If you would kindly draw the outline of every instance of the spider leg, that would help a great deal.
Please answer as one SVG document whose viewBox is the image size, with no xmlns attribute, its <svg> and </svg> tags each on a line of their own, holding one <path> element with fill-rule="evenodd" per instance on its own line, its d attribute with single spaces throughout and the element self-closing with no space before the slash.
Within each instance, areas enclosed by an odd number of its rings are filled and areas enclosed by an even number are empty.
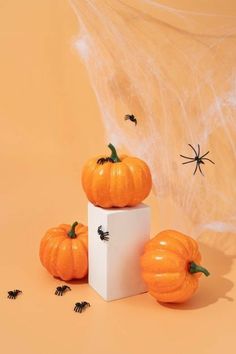
<svg viewBox="0 0 236 354">
<path fill-rule="evenodd" d="M 202 175 L 204 176 L 204 175 L 201 169 L 200 164 L 198 164 L 198 167 Z"/>
<path fill-rule="evenodd" d="M 198 163 L 196 163 L 196 165 L 195 169 L 193 173 L 194 176 L 196 172 L 198 167 Z"/>
<path fill-rule="evenodd" d="M 196 156 L 198 156 L 196 151 L 192 145 L 190 144 L 188 144 L 193 150 L 195 152 Z"/>
<path fill-rule="evenodd" d="M 200 157 L 201 159 L 207 155 L 210 151 L 209 151 Z"/>
<path fill-rule="evenodd" d="M 198 155 L 197 155 L 199 158 L 200 154 L 200 145 L 198 143 Z"/>
<path fill-rule="evenodd" d="M 186 164 L 191 163 L 195 161 L 195 159 L 191 160 L 193 161 L 188 161 L 181 164 Z"/>
<path fill-rule="evenodd" d="M 203 160 L 207 160 L 214 164 L 215 164 L 213 161 L 207 158 L 202 158 Z"/>
<path fill-rule="evenodd" d="M 189 159 L 193 159 L 194 161 L 195 158 L 188 157 L 180 154 L 181 157 Z"/>
</svg>

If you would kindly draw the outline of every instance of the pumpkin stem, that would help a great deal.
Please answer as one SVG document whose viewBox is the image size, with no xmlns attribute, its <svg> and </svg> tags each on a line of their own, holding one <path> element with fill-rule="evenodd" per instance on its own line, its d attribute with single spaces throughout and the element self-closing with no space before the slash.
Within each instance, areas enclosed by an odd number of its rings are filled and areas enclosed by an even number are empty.
<svg viewBox="0 0 236 354">
<path fill-rule="evenodd" d="M 205 276 L 209 276 L 210 274 L 207 269 L 201 266 L 196 264 L 197 263 L 191 262 L 190 263 L 189 267 L 189 271 L 191 274 L 194 273 L 201 272 L 205 274 Z"/>
<path fill-rule="evenodd" d="M 71 229 L 68 233 L 68 236 L 71 238 L 76 238 L 77 237 L 75 231 L 75 229 L 78 224 L 78 222 L 74 222 L 72 225 Z"/>
<path fill-rule="evenodd" d="M 121 162 L 121 161 L 118 156 L 116 150 L 114 146 L 110 143 L 108 146 L 109 147 L 111 151 L 111 155 L 110 158 L 115 162 Z"/>
</svg>

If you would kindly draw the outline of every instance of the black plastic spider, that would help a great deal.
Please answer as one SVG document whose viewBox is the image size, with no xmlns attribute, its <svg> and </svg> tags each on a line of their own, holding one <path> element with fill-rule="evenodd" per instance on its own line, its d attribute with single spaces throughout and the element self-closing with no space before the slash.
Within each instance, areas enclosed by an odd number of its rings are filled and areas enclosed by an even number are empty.
<svg viewBox="0 0 236 354">
<path fill-rule="evenodd" d="M 61 286 L 59 286 L 56 288 L 55 295 L 62 296 L 68 289 L 70 292 L 71 288 L 65 285 Z"/>
<path fill-rule="evenodd" d="M 90 307 L 90 303 L 89 303 L 85 301 L 81 302 L 77 302 L 75 305 L 74 310 L 76 312 L 82 313 L 87 307 Z"/>
<path fill-rule="evenodd" d="M 137 124 L 137 119 L 133 114 L 129 115 L 131 114 L 126 114 L 124 118 L 125 120 L 129 120 L 135 123 L 136 126 Z"/>
<path fill-rule="evenodd" d="M 18 289 L 12 291 L 8 291 L 8 298 L 11 299 L 16 299 L 16 298 L 20 292 L 21 293 L 23 292 L 20 290 L 16 290 Z"/>
<path fill-rule="evenodd" d="M 102 231 L 102 225 L 100 225 L 97 230 L 97 232 L 100 236 L 100 239 L 105 241 L 109 241 L 109 234 L 108 230 L 107 232 Z"/>
<path fill-rule="evenodd" d="M 193 174 L 194 176 L 196 172 L 199 167 L 199 169 L 200 173 L 204 176 L 203 172 L 202 172 L 200 164 L 204 164 L 206 163 L 202 160 L 207 160 L 214 164 L 216 164 L 213 161 L 205 157 L 205 156 L 209 154 L 210 151 L 201 156 L 200 155 L 200 146 L 198 143 L 198 153 L 191 144 L 187 144 L 191 147 L 195 154 L 195 157 L 189 157 L 181 155 L 180 156 L 184 158 L 191 160 L 183 163 L 181 164 L 187 164 L 192 162 L 196 162 L 196 166 L 194 171 Z"/>
<path fill-rule="evenodd" d="M 97 164 L 103 164 L 107 162 L 109 162 L 114 163 L 113 159 L 110 157 L 106 157 L 108 158 L 101 158 L 97 160 Z"/>
</svg>

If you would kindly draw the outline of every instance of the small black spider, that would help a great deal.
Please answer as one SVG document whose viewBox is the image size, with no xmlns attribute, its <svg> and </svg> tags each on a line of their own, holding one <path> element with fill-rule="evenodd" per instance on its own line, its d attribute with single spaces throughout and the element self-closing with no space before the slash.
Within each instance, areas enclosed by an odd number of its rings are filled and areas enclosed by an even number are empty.
<svg viewBox="0 0 236 354">
<path fill-rule="evenodd" d="M 125 120 L 129 120 L 135 123 L 136 126 L 137 124 L 137 119 L 133 114 L 129 115 L 131 114 L 126 114 L 124 118 Z"/>
<path fill-rule="evenodd" d="M 107 162 L 109 162 L 114 163 L 113 159 L 110 157 L 106 157 L 108 158 L 101 158 L 97 160 L 97 164 L 103 164 Z"/>
<path fill-rule="evenodd" d="M 64 286 L 59 286 L 56 288 L 55 295 L 62 296 L 67 290 L 71 290 L 71 288 L 66 285 L 62 285 Z"/>
<path fill-rule="evenodd" d="M 100 225 L 97 230 L 97 232 L 100 236 L 100 239 L 105 241 L 109 241 L 109 234 L 108 230 L 107 232 L 102 231 L 102 225 Z"/>
<path fill-rule="evenodd" d="M 16 298 L 20 292 L 21 293 L 23 292 L 20 290 L 16 290 L 18 289 L 12 291 L 8 291 L 8 298 L 11 299 L 16 299 Z"/>
<path fill-rule="evenodd" d="M 89 303 L 85 301 L 81 302 L 77 302 L 75 305 L 74 310 L 76 312 L 82 313 L 87 307 L 90 307 L 90 303 Z"/>
<path fill-rule="evenodd" d="M 181 155 L 180 156 L 184 158 L 191 160 L 183 163 L 181 164 L 187 164 L 192 162 L 196 162 L 196 166 L 194 171 L 193 174 L 194 176 L 198 167 L 200 172 L 203 176 L 204 176 L 203 172 L 202 172 L 200 164 L 204 164 L 206 163 L 202 160 L 207 160 L 214 164 L 216 164 L 213 161 L 205 157 L 210 151 L 201 156 L 200 155 L 200 146 L 198 143 L 198 153 L 191 144 L 187 144 L 191 147 L 195 154 L 195 157 L 189 157 Z"/>
</svg>

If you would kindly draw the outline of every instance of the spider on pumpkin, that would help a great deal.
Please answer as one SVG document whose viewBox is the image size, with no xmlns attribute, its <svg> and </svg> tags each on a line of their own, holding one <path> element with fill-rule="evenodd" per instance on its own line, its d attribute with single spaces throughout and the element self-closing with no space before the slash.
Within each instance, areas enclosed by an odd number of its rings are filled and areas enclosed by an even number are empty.
<svg viewBox="0 0 236 354">
<path fill-rule="evenodd" d="M 21 293 L 23 292 L 20 290 L 16 290 L 18 289 L 12 291 L 8 291 L 8 298 L 11 299 L 16 299 L 16 298 L 20 292 Z"/>
<path fill-rule="evenodd" d="M 55 295 L 62 296 L 68 289 L 70 292 L 71 288 L 69 286 L 65 285 L 61 286 L 59 286 L 56 288 Z"/>
<path fill-rule="evenodd" d="M 108 241 L 109 241 L 109 234 L 108 230 L 107 232 L 102 231 L 102 225 L 100 225 L 97 230 L 97 232 L 99 235 L 101 240 Z"/>
<path fill-rule="evenodd" d="M 136 119 L 135 115 L 131 114 L 126 114 L 124 118 L 125 120 L 129 120 L 135 123 L 135 127 L 137 124 L 137 117 Z"/>
<path fill-rule="evenodd" d="M 193 174 L 194 176 L 198 168 L 200 172 L 204 177 L 204 175 L 201 169 L 201 164 L 205 164 L 206 163 L 202 160 L 207 160 L 214 164 L 216 164 L 213 161 L 205 157 L 205 156 L 209 154 L 210 151 L 201 156 L 200 155 L 200 146 L 198 143 L 198 153 L 191 144 L 187 144 L 191 147 L 195 154 L 195 157 L 188 157 L 183 155 L 179 155 L 182 157 L 186 159 L 188 159 L 191 161 L 184 162 L 181 164 L 186 164 L 194 162 L 196 162 L 196 166 L 194 171 Z"/>
<path fill-rule="evenodd" d="M 101 158 L 97 160 L 97 164 L 103 164 L 107 162 L 115 163 L 114 162 L 114 160 L 110 157 L 106 157 L 108 158 Z"/>
<path fill-rule="evenodd" d="M 75 305 L 74 310 L 76 312 L 82 313 L 87 307 L 90 307 L 90 303 L 89 303 L 85 301 L 81 302 L 77 302 Z"/>
</svg>

